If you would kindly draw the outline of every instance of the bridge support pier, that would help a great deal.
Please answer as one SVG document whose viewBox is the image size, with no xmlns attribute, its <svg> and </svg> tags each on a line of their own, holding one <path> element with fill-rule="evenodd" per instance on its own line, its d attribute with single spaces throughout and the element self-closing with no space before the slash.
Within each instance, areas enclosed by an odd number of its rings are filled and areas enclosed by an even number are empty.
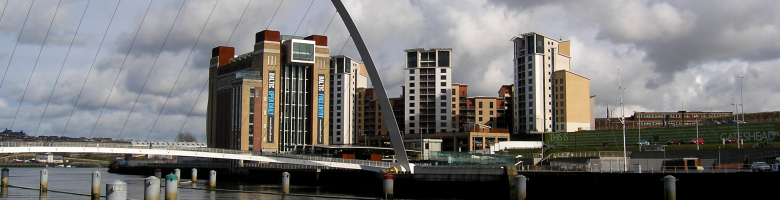
<svg viewBox="0 0 780 200">
<path fill-rule="evenodd" d="M 101 181 L 100 172 L 96 171 L 92 173 L 91 195 L 91 199 L 94 200 L 99 200 L 100 198 L 100 183 Z"/>
<path fill-rule="evenodd" d="M 290 182 L 290 173 L 286 172 L 283 172 L 282 175 L 282 186 L 283 194 L 290 194 L 289 186 Z"/>
<path fill-rule="evenodd" d="M 166 176 L 165 195 L 165 200 L 177 200 L 178 190 L 178 186 L 177 188 L 176 182 L 178 182 L 178 178 L 174 175 L 170 174 Z"/>
<path fill-rule="evenodd" d="M 174 175 L 178 176 L 177 177 L 177 186 L 181 185 L 180 184 L 181 174 L 181 170 L 177 168 L 175 169 L 174 170 Z"/>
<path fill-rule="evenodd" d="M 514 178 L 515 182 L 515 189 L 517 193 L 517 200 L 524 200 L 527 198 L 527 194 L 526 183 L 528 179 L 523 175 L 519 175 Z"/>
<path fill-rule="evenodd" d="M 153 176 L 151 176 L 145 179 L 144 180 L 144 200 L 159 200 L 160 192 L 160 179 L 157 178 Z"/>
<path fill-rule="evenodd" d="M 215 189 L 216 187 L 216 172 L 215 170 L 211 170 L 210 172 L 209 181 L 209 188 L 211 189 Z"/>
<path fill-rule="evenodd" d="M 48 172 L 46 169 L 42 169 L 40 173 L 40 194 L 42 197 L 46 196 L 48 185 Z"/>
<path fill-rule="evenodd" d="M 106 200 L 126 200 L 127 198 L 127 184 L 121 181 L 117 180 L 113 183 L 106 184 Z"/>
<path fill-rule="evenodd" d="M 393 187 L 394 182 L 394 178 L 391 174 L 388 174 L 384 175 L 383 185 L 384 197 L 386 199 L 393 199 L 394 190 L 393 192 L 394 185 Z"/>
<path fill-rule="evenodd" d="M 191 171 L 191 184 L 193 185 L 197 185 L 197 170 L 198 169 L 194 168 Z"/>
<path fill-rule="evenodd" d="M 157 168 L 159 169 L 155 169 L 154 176 L 158 178 L 158 179 L 162 179 L 162 173 L 161 169 Z"/>
<path fill-rule="evenodd" d="M 7 188 L 8 188 L 9 180 L 9 169 L 6 167 L 4 167 L 0 173 L 0 187 L 4 189 Z"/>
<path fill-rule="evenodd" d="M 676 200 L 676 183 L 677 179 L 673 176 L 672 175 L 668 175 L 663 178 L 664 186 L 664 199 L 667 200 Z"/>
</svg>

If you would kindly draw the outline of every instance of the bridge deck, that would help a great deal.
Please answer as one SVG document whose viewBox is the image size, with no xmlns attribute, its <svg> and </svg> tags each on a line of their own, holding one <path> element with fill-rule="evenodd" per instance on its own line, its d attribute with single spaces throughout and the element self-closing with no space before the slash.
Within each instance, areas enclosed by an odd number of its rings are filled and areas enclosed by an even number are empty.
<svg viewBox="0 0 780 200">
<path fill-rule="evenodd" d="M 397 165 L 394 163 L 363 160 L 334 158 L 308 155 L 283 154 L 211 148 L 178 146 L 150 147 L 140 147 L 129 144 L 121 143 L 100 143 L 78 142 L 0 142 L 0 153 L 44 153 L 49 152 L 90 153 L 123 154 L 144 154 L 181 156 L 224 159 L 293 164 L 350 169 L 367 170 L 377 172 Z"/>
</svg>

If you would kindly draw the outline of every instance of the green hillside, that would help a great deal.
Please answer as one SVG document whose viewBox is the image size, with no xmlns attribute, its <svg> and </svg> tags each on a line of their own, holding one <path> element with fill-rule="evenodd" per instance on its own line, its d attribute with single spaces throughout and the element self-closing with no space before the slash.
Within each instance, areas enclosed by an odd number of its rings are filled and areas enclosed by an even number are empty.
<svg viewBox="0 0 780 200">
<path fill-rule="evenodd" d="M 601 145 L 606 141 L 608 145 L 623 144 L 623 130 L 605 130 L 603 131 L 589 131 L 558 133 L 548 133 L 544 135 L 545 142 L 556 142 L 558 146 L 575 146 L 592 146 Z M 658 136 L 658 143 L 664 143 L 671 139 L 678 139 L 687 142 L 697 137 L 697 126 L 691 126 L 689 127 L 657 128 L 641 129 L 641 140 L 648 140 L 655 144 L 654 137 Z M 740 137 L 745 143 L 758 141 L 764 139 L 770 141 L 780 141 L 780 123 L 753 123 L 749 124 L 739 124 Z M 699 126 L 698 131 L 699 137 L 704 139 L 705 144 L 720 143 L 722 138 L 737 138 L 737 124 L 725 124 L 723 125 L 713 125 Z M 635 144 L 639 142 L 640 136 L 639 130 L 635 129 L 628 129 L 626 132 L 626 142 L 629 144 Z"/>
</svg>

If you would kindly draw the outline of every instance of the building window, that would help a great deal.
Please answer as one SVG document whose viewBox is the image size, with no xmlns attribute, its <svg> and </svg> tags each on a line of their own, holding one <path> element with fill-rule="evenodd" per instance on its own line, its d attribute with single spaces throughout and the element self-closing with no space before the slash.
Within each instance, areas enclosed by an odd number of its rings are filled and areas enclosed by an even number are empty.
<svg viewBox="0 0 780 200">
<path fill-rule="evenodd" d="M 409 86 L 411 88 L 415 87 L 415 83 L 410 83 Z"/>
<path fill-rule="evenodd" d="M 452 90 L 451 93 L 452 95 L 456 95 L 456 94 L 455 90 Z"/>
<path fill-rule="evenodd" d="M 341 106 L 337 106 L 337 110 L 341 110 Z"/>
<path fill-rule="evenodd" d="M 479 117 L 478 120 L 479 121 L 481 122 L 483 119 L 482 117 Z"/>
<path fill-rule="evenodd" d="M 478 113 L 480 114 L 478 115 L 483 115 L 483 111 L 480 110 Z"/>
<path fill-rule="evenodd" d="M 442 109 L 441 108 L 440 113 L 446 113 L 446 109 Z"/>
<path fill-rule="evenodd" d="M 456 100 L 456 98 L 454 97 L 452 97 L 452 102 L 455 102 Z"/>
<path fill-rule="evenodd" d="M 409 74 L 415 74 L 415 70 L 413 69 L 411 70 L 409 70 Z"/>
<path fill-rule="evenodd" d="M 441 80 L 446 80 L 446 76 L 445 75 L 441 75 Z"/>
<path fill-rule="evenodd" d="M 413 109 L 411 109 L 409 110 L 410 114 L 414 114 L 415 112 L 415 110 Z"/>
<path fill-rule="evenodd" d="M 441 73 L 446 73 L 446 69 L 441 69 L 441 71 L 440 69 Z"/>
<path fill-rule="evenodd" d="M 440 102 L 440 106 L 442 107 L 446 107 L 446 102 Z"/>
<path fill-rule="evenodd" d="M 411 121 L 416 119 L 415 118 L 414 116 L 409 116 L 409 120 Z"/>
<path fill-rule="evenodd" d="M 478 108 L 483 108 L 483 102 L 478 102 Z"/>
<path fill-rule="evenodd" d="M 415 107 L 414 103 L 409 103 L 409 107 Z"/>
<path fill-rule="evenodd" d="M 411 89 L 409 93 L 411 94 L 415 94 L 415 90 L 413 89 Z"/>
<path fill-rule="evenodd" d="M 409 96 L 409 100 L 415 100 L 415 96 Z"/>
<path fill-rule="evenodd" d="M 341 81 L 337 81 L 337 85 L 341 85 Z"/>
<path fill-rule="evenodd" d="M 415 127 L 415 124 L 414 123 L 409 123 L 409 127 L 413 127 L 411 128 Z"/>
<path fill-rule="evenodd" d="M 446 120 L 446 116 L 442 116 L 441 115 L 440 120 Z M 444 126 L 446 126 L 445 124 Z"/>
<path fill-rule="evenodd" d="M 489 108 L 494 108 L 494 102 L 489 102 Z"/>
<path fill-rule="evenodd" d="M 490 115 L 494 115 L 494 111 L 490 111 Z"/>
<path fill-rule="evenodd" d="M 446 82 L 441 82 L 441 86 L 446 86 Z"/>
<path fill-rule="evenodd" d="M 454 104 L 452 104 L 452 108 L 456 108 L 456 105 Z"/>
<path fill-rule="evenodd" d="M 409 79 L 411 81 L 415 80 L 415 77 L 414 76 L 410 76 Z"/>
<path fill-rule="evenodd" d="M 442 95 L 441 97 L 440 95 L 440 100 L 446 100 L 446 96 Z"/>
<path fill-rule="evenodd" d="M 446 94 L 446 89 L 441 89 L 441 93 L 443 94 Z"/>
</svg>

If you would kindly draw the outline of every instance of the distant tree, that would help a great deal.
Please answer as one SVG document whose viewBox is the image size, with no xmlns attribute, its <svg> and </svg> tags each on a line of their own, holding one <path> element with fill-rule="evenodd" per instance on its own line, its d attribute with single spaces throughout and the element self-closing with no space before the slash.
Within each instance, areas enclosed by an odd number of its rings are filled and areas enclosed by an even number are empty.
<svg viewBox="0 0 780 200">
<path fill-rule="evenodd" d="M 196 136 L 195 138 L 191 133 L 187 132 L 181 133 L 180 131 L 177 136 L 175 141 L 178 142 L 197 142 Z"/>
</svg>

